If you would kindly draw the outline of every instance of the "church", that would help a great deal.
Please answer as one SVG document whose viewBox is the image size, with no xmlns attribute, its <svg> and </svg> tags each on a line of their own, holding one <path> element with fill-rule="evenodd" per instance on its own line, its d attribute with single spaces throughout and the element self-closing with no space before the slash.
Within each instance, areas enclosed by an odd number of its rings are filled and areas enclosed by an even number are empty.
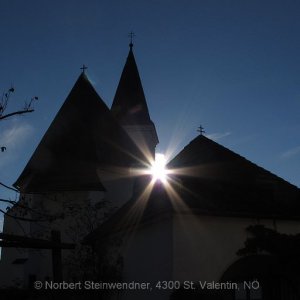
<svg viewBox="0 0 300 300">
<path fill-rule="evenodd" d="M 300 278 L 292 271 L 290 260 L 281 260 L 265 246 L 246 253 L 243 248 L 248 246 L 251 235 L 248 228 L 258 228 L 289 237 L 300 233 L 300 189 L 206 137 L 201 129 L 199 135 L 181 150 L 166 166 L 166 178 L 162 180 L 154 178 L 149 170 L 155 158 L 155 149 L 159 141 L 155 126 L 151 119 L 131 43 L 129 51 L 112 104 L 110 109 L 97 93 L 83 70 L 71 91 L 14 185 L 21 194 L 18 204 L 12 207 L 5 218 L 3 230 L 5 234 L 48 240 L 54 232 L 59 232 L 59 242 L 66 243 L 71 247 L 60 248 L 61 255 L 58 259 L 51 248 L 12 247 L 2 248 L 0 271 L 2 288 L 17 287 L 24 290 L 36 281 L 60 281 L 77 282 L 89 278 L 102 283 L 114 282 L 137 285 L 134 289 L 127 287 L 97 291 L 106 299 L 246 299 L 277 299 L 294 300 L 300 297 Z M 60 269 L 54 271 L 53 260 L 59 260 Z M 289 252 L 294 249 L 294 244 L 290 244 Z M 262 243 L 268 239 L 263 235 Z M 294 266 L 298 264 L 296 256 Z"/>
</svg>

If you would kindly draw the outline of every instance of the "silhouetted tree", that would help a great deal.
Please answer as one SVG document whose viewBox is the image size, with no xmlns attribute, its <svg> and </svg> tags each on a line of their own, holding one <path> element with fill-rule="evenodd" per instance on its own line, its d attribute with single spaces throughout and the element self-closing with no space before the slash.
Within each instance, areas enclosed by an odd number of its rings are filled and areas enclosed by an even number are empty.
<svg viewBox="0 0 300 300">
<path fill-rule="evenodd" d="M 9 103 L 11 100 L 11 96 L 14 92 L 15 91 L 14 87 L 10 87 L 7 91 L 3 93 L 0 102 L 0 121 L 6 120 L 16 115 L 23 115 L 28 113 L 32 113 L 34 111 L 34 107 L 33 106 L 34 102 L 38 100 L 37 96 L 32 97 L 29 101 L 25 101 L 24 106 L 23 108 L 15 111 L 9 112 L 8 109 Z M 17 201 L 10 200 L 8 199 L 4 199 L 0 198 L 0 202 L 6 203 L 6 204 L 10 205 L 7 209 L 7 210 L 13 206 L 16 206 L 21 209 L 26 210 L 30 208 L 22 204 L 17 203 Z M 26 220 L 27 219 L 23 216 L 15 216 L 11 215 L 4 211 L 5 210 L 0 209 L 0 212 L 7 215 L 11 217 L 14 217 L 22 220 Z M 17 190 L 1 182 L 0 181 L 0 186 L 13 191 L 18 192 Z M 0 152 L 4 152 L 8 149 L 6 145 L 0 145 Z"/>
<path fill-rule="evenodd" d="M 83 239 L 90 233 L 100 226 L 115 212 L 116 208 L 112 206 L 112 203 L 104 198 L 95 200 L 87 199 L 83 201 L 77 202 L 71 197 L 65 196 L 65 200 L 63 202 L 63 209 L 65 220 L 68 225 L 66 227 L 66 233 L 69 238 L 76 246 L 74 250 L 70 251 L 70 255 L 67 256 L 64 263 L 68 270 L 68 275 L 74 277 L 78 280 L 93 279 L 95 280 L 100 273 L 108 276 L 108 271 L 104 272 L 103 268 L 108 269 L 107 262 L 111 263 L 114 262 L 114 250 L 113 246 L 119 241 L 116 237 L 113 241 L 114 245 L 112 245 L 112 241 L 101 244 L 101 259 L 107 258 L 109 254 L 111 259 L 105 260 L 106 264 L 101 261 L 101 263 L 90 245 L 82 244 Z"/>
<path fill-rule="evenodd" d="M 237 254 L 241 256 L 245 255 L 265 253 L 266 252 L 272 255 L 276 256 L 282 260 L 300 260 L 300 234 L 290 235 L 292 234 L 283 234 L 269 228 L 267 228 L 263 225 L 257 225 L 253 226 L 249 226 L 246 230 L 252 235 L 246 239 L 244 248 L 238 250 Z"/>
<path fill-rule="evenodd" d="M 32 97 L 29 102 L 25 101 L 25 103 L 23 109 L 7 113 L 7 109 L 11 96 L 12 92 L 13 94 L 15 90 L 12 86 L 7 92 L 3 93 L 0 104 L 0 120 L 2 120 L 6 119 L 15 115 L 20 115 L 33 112 L 34 111 L 33 104 L 34 101 L 38 100 L 38 97 L 36 96 Z"/>
<path fill-rule="evenodd" d="M 236 252 L 240 256 L 267 254 L 271 255 L 274 259 L 276 263 L 278 274 L 281 274 L 281 277 L 287 279 L 292 285 L 295 293 L 300 297 L 300 290 L 299 286 L 300 278 L 299 274 L 300 262 L 300 234 L 286 234 L 280 233 L 273 229 L 267 228 L 263 225 L 256 225 L 247 227 L 246 229 L 250 236 L 245 240 L 244 247 Z"/>
</svg>

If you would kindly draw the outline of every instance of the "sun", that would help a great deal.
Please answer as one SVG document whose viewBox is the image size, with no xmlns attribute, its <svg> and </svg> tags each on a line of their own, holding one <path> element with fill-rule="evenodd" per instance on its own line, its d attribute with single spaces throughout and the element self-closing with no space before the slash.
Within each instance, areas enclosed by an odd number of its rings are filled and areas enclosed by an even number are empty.
<svg viewBox="0 0 300 300">
<path fill-rule="evenodd" d="M 152 176 L 152 180 L 155 181 L 161 181 L 162 183 L 166 183 L 167 179 L 167 176 L 168 172 L 166 168 L 166 159 L 164 154 L 158 153 L 156 154 L 155 155 L 155 159 L 152 164 L 150 169 L 150 173 Z"/>
</svg>

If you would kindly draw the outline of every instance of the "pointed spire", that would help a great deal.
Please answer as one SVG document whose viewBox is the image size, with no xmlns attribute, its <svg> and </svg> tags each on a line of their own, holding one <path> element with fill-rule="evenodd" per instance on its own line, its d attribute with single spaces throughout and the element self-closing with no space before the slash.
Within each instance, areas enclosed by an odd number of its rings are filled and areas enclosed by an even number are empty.
<svg viewBox="0 0 300 300">
<path fill-rule="evenodd" d="M 128 35 L 129 38 L 130 36 L 130 41 L 129 48 L 130 46 L 130 51 L 132 51 L 133 45 L 133 39 L 135 36 L 134 32 L 132 30 Z"/>
<path fill-rule="evenodd" d="M 129 52 L 118 86 L 113 102 L 111 109 L 114 116 L 123 124 L 131 125 L 136 124 L 147 124 L 151 123 L 148 108 L 145 97 L 142 85 L 137 66 L 132 49 L 133 45 L 132 40 L 134 34 L 130 32 L 131 43 L 129 44 L 130 48 Z"/>
</svg>

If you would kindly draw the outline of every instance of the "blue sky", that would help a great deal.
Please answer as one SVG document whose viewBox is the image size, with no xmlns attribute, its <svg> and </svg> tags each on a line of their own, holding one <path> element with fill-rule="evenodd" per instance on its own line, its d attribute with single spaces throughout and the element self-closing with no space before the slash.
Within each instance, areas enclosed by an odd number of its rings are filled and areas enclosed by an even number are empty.
<svg viewBox="0 0 300 300">
<path fill-rule="evenodd" d="M 197 135 L 197 128 L 201 123 L 205 128 L 207 135 L 223 145 L 296 185 L 300 187 L 300 54 L 300 1 L 212 1 L 141 0 L 137 1 L 21 1 L 0 1 L 0 91 L 5 91 L 12 83 L 16 90 L 7 111 L 21 108 L 25 100 L 37 95 L 39 99 L 33 114 L 11 119 L 0 124 L 0 144 L 6 143 L 7 151 L 0 154 L 0 181 L 10 185 L 16 180 L 80 74 L 80 68 L 84 62 L 88 67 L 87 74 L 105 103 L 110 107 L 128 52 L 128 32 L 135 31 L 134 51 L 152 118 L 156 125 L 160 141 L 157 151 L 164 152 L 170 148 L 176 153 Z M 10 193 L 1 189 L 1 197 L 15 197 Z"/>
</svg>

